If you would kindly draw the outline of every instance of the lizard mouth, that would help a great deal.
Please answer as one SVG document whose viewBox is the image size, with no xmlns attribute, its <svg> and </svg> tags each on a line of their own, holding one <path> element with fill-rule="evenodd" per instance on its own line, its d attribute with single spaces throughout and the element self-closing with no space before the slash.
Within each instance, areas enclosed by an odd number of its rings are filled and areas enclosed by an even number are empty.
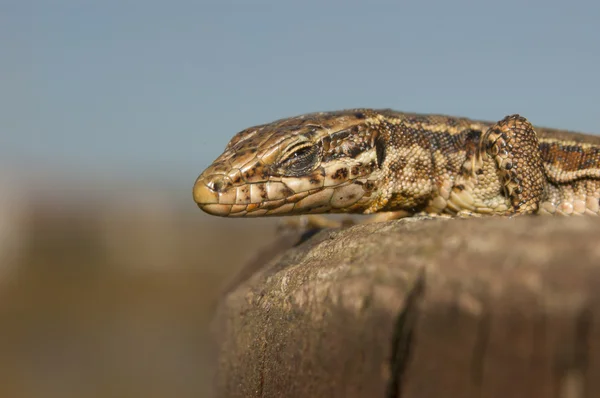
<svg viewBox="0 0 600 398">
<path fill-rule="evenodd" d="M 200 209 L 211 215 L 226 217 L 241 217 L 280 216 L 302 214 L 316 214 L 330 212 L 358 212 L 364 209 L 372 199 L 366 193 L 362 183 L 349 181 L 336 186 L 313 189 L 296 192 L 289 188 L 282 182 L 274 181 L 246 184 L 235 186 L 228 184 L 226 176 L 212 177 L 201 177 L 196 182 L 193 189 L 194 199 Z"/>
<path fill-rule="evenodd" d="M 320 213 L 331 211 L 331 200 L 334 190 L 330 189 L 306 191 L 297 194 L 289 190 L 270 195 L 273 199 L 265 198 L 253 198 L 244 195 L 249 190 L 270 191 L 275 190 L 262 187 L 258 184 L 250 184 L 231 188 L 227 191 L 217 192 L 211 189 L 205 183 L 194 187 L 194 198 L 199 208 L 208 214 L 225 217 L 246 217 L 261 216 L 290 215 L 309 212 Z"/>
</svg>

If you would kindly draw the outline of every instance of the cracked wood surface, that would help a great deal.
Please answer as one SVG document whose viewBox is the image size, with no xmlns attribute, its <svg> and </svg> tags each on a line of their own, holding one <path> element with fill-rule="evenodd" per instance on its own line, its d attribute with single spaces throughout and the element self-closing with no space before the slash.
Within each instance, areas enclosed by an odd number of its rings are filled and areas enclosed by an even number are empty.
<svg viewBox="0 0 600 398">
<path fill-rule="evenodd" d="M 218 306 L 214 324 L 218 361 L 216 395 L 220 397 L 447 397 L 600 397 L 600 274 L 600 223 L 592 218 L 519 217 L 512 219 L 423 220 L 409 219 L 324 231 L 291 249 L 293 239 L 285 236 L 262 254 L 228 289 Z"/>
</svg>

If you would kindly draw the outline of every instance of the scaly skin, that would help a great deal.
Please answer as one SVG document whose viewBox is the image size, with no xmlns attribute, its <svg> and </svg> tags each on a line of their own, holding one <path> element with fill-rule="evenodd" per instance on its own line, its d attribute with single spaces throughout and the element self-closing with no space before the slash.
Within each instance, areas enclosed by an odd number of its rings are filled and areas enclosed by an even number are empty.
<svg viewBox="0 0 600 398">
<path fill-rule="evenodd" d="M 399 217 L 418 213 L 457 215 L 492 215 L 509 216 L 521 214 L 596 215 L 600 214 L 600 137 L 551 129 L 533 127 L 528 121 L 517 115 L 509 116 L 496 123 L 447 116 L 404 113 L 388 110 L 354 109 L 342 111 L 306 114 L 246 129 L 233 137 L 222 154 L 197 178 L 193 191 L 195 200 L 201 209 L 210 214 L 229 217 L 290 215 L 324 213 L 362 213 L 395 212 Z"/>
</svg>

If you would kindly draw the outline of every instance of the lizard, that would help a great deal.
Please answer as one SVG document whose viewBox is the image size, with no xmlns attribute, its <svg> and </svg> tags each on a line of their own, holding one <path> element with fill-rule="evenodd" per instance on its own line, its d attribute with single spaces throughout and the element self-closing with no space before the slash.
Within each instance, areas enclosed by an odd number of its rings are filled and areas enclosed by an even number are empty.
<svg viewBox="0 0 600 398">
<path fill-rule="evenodd" d="M 376 214 L 376 222 L 421 214 L 445 217 L 517 216 L 534 214 L 557 215 L 600 215 L 600 136 L 535 126 L 518 114 L 510 115 L 495 123 L 436 114 L 405 113 L 387 109 L 358 108 L 337 111 L 308 113 L 248 128 L 234 135 L 221 155 L 197 178 L 193 187 L 193 199 L 204 212 L 223 217 L 282 216 L 334 213 Z"/>
</svg>

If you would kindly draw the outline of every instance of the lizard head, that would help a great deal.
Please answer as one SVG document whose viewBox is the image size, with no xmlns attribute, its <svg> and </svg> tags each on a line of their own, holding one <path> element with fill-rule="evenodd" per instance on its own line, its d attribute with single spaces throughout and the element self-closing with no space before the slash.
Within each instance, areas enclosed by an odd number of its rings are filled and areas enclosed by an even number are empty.
<svg viewBox="0 0 600 398">
<path fill-rule="evenodd" d="M 202 210 L 210 214 L 221 216 L 262 216 L 345 212 L 352 213 L 363 212 L 374 200 L 378 170 L 377 151 L 377 115 L 367 108 L 336 112 L 307 114 L 249 128 L 236 134 L 227 145 L 224 152 L 197 178 L 193 190 L 194 200 Z"/>
</svg>

